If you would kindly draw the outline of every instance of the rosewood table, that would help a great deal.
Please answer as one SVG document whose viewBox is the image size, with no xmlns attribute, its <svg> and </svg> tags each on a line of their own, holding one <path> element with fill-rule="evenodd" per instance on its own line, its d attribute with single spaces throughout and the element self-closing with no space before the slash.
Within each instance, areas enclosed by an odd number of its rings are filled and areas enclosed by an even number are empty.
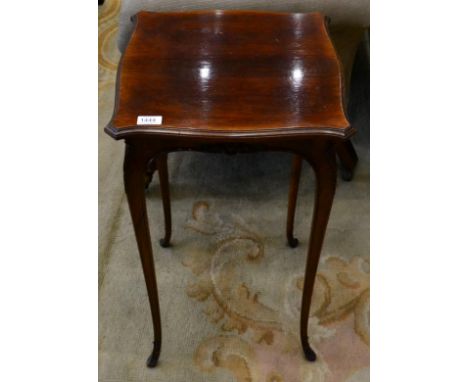
<svg viewBox="0 0 468 382">
<path fill-rule="evenodd" d="M 166 159 L 167 153 L 178 150 L 237 153 L 265 150 L 295 153 L 289 196 L 287 236 L 290 247 L 298 244 L 293 235 L 293 222 L 302 159 L 312 165 L 316 178 L 315 204 L 306 264 L 300 323 L 300 337 L 306 359 L 313 361 L 317 358 L 308 342 L 307 327 L 314 281 L 336 185 L 338 154 L 345 179 L 351 179 L 357 158 L 349 138 L 354 132 L 346 117 L 343 102 L 343 81 L 338 58 L 327 31 L 327 19 L 319 13 L 284 13 L 241 11 L 200 11 L 196 12 L 162 13 L 141 12 L 134 16 L 134 32 L 119 64 L 114 115 L 104 130 L 114 139 L 125 139 L 124 182 L 149 298 L 154 332 L 154 347 L 146 365 L 154 368 L 159 357 L 161 345 L 161 327 L 157 287 L 145 198 L 145 188 L 157 168 L 159 174 L 165 218 L 165 236 L 160 243 L 168 247 L 171 233 L 171 223 Z"/>
</svg>

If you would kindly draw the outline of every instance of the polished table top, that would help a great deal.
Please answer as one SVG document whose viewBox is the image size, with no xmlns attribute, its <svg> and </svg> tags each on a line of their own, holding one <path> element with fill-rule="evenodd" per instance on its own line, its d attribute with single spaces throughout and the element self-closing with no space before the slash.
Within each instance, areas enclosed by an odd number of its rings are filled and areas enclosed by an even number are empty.
<svg viewBox="0 0 468 382">
<path fill-rule="evenodd" d="M 328 34 L 325 17 L 318 13 L 281 13 L 246 11 L 201 11 L 197 12 L 163 13 L 141 12 L 134 17 L 135 29 L 120 63 L 114 116 L 105 131 L 117 139 L 149 134 L 241 137 L 255 135 L 270 136 L 287 135 L 327 135 L 343 138 L 349 137 L 353 131 L 346 117 L 343 102 L 343 81 L 338 58 Z M 158 116 L 149 124 L 137 124 L 138 117 Z"/>
</svg>

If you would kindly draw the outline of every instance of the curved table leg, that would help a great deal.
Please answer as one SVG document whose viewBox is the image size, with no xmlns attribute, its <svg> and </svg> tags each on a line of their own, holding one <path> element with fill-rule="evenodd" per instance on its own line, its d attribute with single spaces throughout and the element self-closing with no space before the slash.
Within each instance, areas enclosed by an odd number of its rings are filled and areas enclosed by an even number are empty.
<svg viewBox="0 0 468 382">
<path fill-rule="evenodd" d="M 152 353 L 147 361 L 147 367 L 155 367 L 159 357 L 161 345 L 161 332 L 160 313 L 156 277 L 152 250 L 151 241 L 146 208 L 145 189 L 145 178 L 147 165 L 151 157 L 127 143 L 124 164 L 124 180 L 126 193 L 133 224 L 139 252 L 144 274 L 151 310 L 154 334 L 154 345 Z"/>
<path fill-rule="evenodd" d="M 148 189 L 149 185 L 151 184 L 154 173 L 157 171 L 157 162 L 156 158 L 151 158 L 147 165 L 146 164 L 145 181 L 145 189 Z"/>
<path fill-rule="evenodd" d="M 153 175 L 156 171 L 158 171 L 164 215 L 165 229 L 165 235 L 159 242 L 161 246 L 165 248 L 170 246 L 171 230 L 172 232 L 170 198 L 168 177 L 167 158 L 167 153 L 162 153 L 156 157 L 151 158 L 146 166 L 145 179 L 145 189 L 147 189 L 152 181 Z"/>
<path fill-rule="evenodd" d="M 351 181 L 353 177 L 355 168 L 358 162 L 358 158 L 352 142 L 348 139 L 346 142 L 341 143 L 336 146 L 336 150 L 341 163 L 341 175 L 343 180 L 347 181 Z"/>
<path fill-rule="evenodd" d="M 316 354 L 311 348 L 308 341 L 308 323 L 311 301 L 316 273 L 326 229 L 333 201 L 336 184 L 336 155 L 332 144 L 324 146 L 321 150 L 313 150 L 309 153 L 305 154 L 305 158 L 314 169 L 316 178 L 315 204 L 307 257 L 302 300 L 301 310 L 300 333 L 301 341 L 305 356 L 310 361 L 316 360 Z"/>
<path fill-rule="evenodd" d="M 171 214 L 170 197 L 168 177 L 167 162 L 167 153 L 161 153 L 157 158 L 157 165 L 159 177 L 163 206 L 165 227 L 165 236 L 159 242 L 161 246 L 166 248 L 170 246 L 171 230 Z"/>
<path fill-rule="evenodd" d="M 288 243 L 291 248 L 297 247 L 298 243 L 298 239 L 294 237 L 293 233 L 294 229 L 294 222 L 298 190 L 300 180 L 302 163 L 302 158 L 298 155 L 294 155 L 292 164 L 292 168 L 290 182 L 288 201 L 287 224 L 287 228 L 286 230 Z"/>
</svg>

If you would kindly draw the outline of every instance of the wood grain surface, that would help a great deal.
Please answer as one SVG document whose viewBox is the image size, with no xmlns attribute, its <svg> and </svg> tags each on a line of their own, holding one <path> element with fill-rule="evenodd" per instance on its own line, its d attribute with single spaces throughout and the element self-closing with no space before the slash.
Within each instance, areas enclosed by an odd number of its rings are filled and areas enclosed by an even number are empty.
<svg viewBox="0 0 468 382">
<path fill-rule="evenodd" d="M 185 135 L 243 137 L 251 135 L 327 135 L 347 139 L 353 132 L 345 115 L 342 97 L 343 89 L 340 64 L 328 34 L 325 17 L 318 13 L 283 13 L 244 11 L 200 11 L 196 12 L 166 13 L 140 12 L 134 17 L 135 29 L 120 64 L 114 115 L 106 130 L 115 139 L 150 133 Z M 162 116 L 162 125 L 136 125 L 137 117 L 142 116 Z"/>
</svg>

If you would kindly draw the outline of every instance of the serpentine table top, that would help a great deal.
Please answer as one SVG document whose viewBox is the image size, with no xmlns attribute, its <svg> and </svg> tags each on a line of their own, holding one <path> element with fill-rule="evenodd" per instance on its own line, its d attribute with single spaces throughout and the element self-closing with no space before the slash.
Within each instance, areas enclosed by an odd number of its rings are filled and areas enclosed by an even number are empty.
<svg viewBox="0 0 468 382">
<path fill-rule="evenodd" d="M 186 135 L 213 135 L 227 137 L 294 135 L 325 135 L 348 138 L 353 132 L 345 115 L 342 96 L 343 88 L 340 64 L 327 31 L 327 19 L 318 13 L 283 13 L 248 11 L 199 11 L 195 12 L 165 13 L 139 12 L 134 18 L 134 31 L 120 63 L 116 108 L 111 122 L 106 128 L 107 133 L 117 139 L 143 134 Z M 154 124 L 137 124 L 139 116 L 158 116 Z"/>
</svg>

